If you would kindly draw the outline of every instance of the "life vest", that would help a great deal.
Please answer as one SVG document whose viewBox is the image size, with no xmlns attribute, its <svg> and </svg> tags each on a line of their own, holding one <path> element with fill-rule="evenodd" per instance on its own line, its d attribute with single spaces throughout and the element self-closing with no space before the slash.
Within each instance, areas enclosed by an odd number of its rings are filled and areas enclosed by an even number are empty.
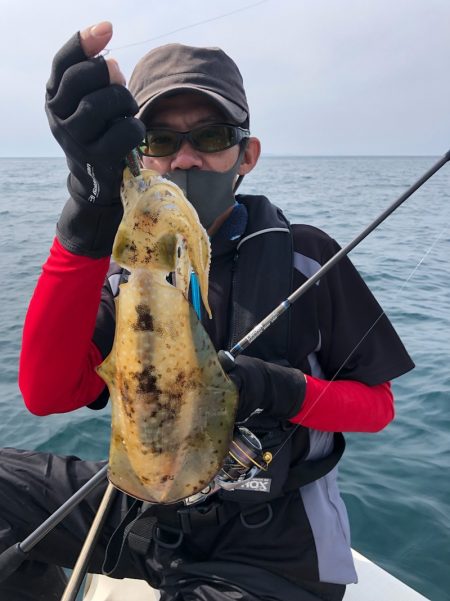
<svg viewBox="0 0 450 601">
<path fill-rule="evenodd" d="M 274 511 L 283 512 L 283 499 L 294 493 L 299 499 L 299 489 L 310 486 L 334 470 L 345 448 L 344 437 L 339 433 L 322 433 L 327 441 L 319 450 L 311 448 L 311 431 L 307 428 L 267 416 L 262 413 L 247 420 L 245 426 L 260 438 L 264 449 L 272 452 L 273 460 L 267 470 L 235 490 L 227 491 L 223 490 L 211 496 L 206 504 L 201 503 L 188 507 L 178 504 L 171 506 L 148 506 L 136 501 L 111 540 L 104 568 L 105 572 L 114 575 L 124 548 L 142 560 L 143 573 L 154 586 L 161 586 L 159 574 L 178 556 L 183 565 L 190 557 L 185 555 L 183 539 L 190 536 L 196 529 L 212 533 L 239 516 L 244 532 L 263 527 L 270 522 Z M 230 320 L 229 325 L 229 349 L 292 292 L 294 263 L 293 241 L 289 223 L 281 211 L 262 196 L 241 196 L 237 199 L 246 206 L 248 213 L 247 228 L 237 246 L 232 279 Z M 290 336 L 301 334 L 290 331 L 290 309 L 273 324 L 246 349 L 245 354 L 289 366 Z M 304 511 L 299 507 L 300 532 L 306 533 L 308 551 L 305 565 L 286 561 L 285 576 L 295 582 L 303 579 L 320 580 L 320 570 L 317 564 L 316 540 Z M 338 576 L 324 579 L 330 582 L 349 582 L 354 580 L 354 571 L 348 544 L 343 536 L 339 543 L 338 555 L 344 554 L 346 569 L 342 569 L 342 562 L 336 563 Z M 286 523 L 286 540 L 280 543 L 287 549 L 296 543 L 297 529 Z"/>
<path fill-rule="evenodd" d="M 248 213 L 247 227 L 236 249 L 232 282 L 228 348 L 231 348 L 276 307 L 293 292 L 294 251 L 290 225 L 283 213 L 264 196 L 251 196 L 239 195 L 239 202 L 245 205 Z M 244 503 L 252 503 L 269 500 L 324 476 L 337 464 L 346 446 L 342 433 L 335 433 L 333 449 L 324 457 L 306 460 L 309 450 L 309 429 L 267 416 L 262 413 L 247 420 L 245 426 L 260 438 L 265 451 L 271 452 L 273 459 L 266 473 L 262 472 L 252 481 L 235 490 L 218 492 L 221 497 Z M 283 365 L 289 366 L 290 336 L 299 334 L 290 330 L 290 309 L 282 315 L 243 352 L 248 355 Z"/>
</svg>

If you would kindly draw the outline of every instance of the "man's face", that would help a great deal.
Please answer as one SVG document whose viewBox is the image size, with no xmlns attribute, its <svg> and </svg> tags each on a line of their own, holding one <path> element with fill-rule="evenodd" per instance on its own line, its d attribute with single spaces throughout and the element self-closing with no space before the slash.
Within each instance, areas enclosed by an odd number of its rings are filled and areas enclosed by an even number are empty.
<svg viewBox="0 0 450 601">
<path fill-rule="evenodd" d="M 187 93 L 163 99 L 157 104 L 149 117 L 145 121 L 147 127 L 162 127 L 181 132 L 186 132 L 203 125 L 217 123 L 226 123 L 227 120 L 218 108 L 204 96 L 192 93 Z M 178 151 L 172 155 L 164 157 L 143 157 L 143 163 L 145 168 L 153 169 L 162 174 L 178 169 L 188 169 L 193 168 L 221 172 L 225 172 L 232 168 L 238 158 L 239 150 L 239 145 L 225 150 L 213 153 L 203 153 L 193 148 L 188 141 L 184 140 Z"/>
</svg>

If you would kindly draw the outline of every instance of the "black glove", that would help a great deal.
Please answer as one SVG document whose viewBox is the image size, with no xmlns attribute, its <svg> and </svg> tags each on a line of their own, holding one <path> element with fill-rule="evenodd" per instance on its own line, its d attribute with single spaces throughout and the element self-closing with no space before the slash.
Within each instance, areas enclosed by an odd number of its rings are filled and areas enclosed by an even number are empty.
<svg viewBox="0 0 450 601">
<path fill-rule="evenodd" d="M 122 216 L 122 206 L 120 200 L 120 189 L 125 157 L 145 137 L 145 127 L 142 122 L 132 116 L 138 112 L 138 106 L 129 91 L 122 85 L 110 84 L 107 64 L 102 57 L 87 58 L 81 46 L 78 32 L 63 46 L 54 58 L 51 75 L 46 90 L 46 111 L 52 133 L 64 151 L 69 169 L 68 186 L 70 198 L 64 208 L 57 226 L 57 235 L 61 243 L 73 253 L 95 257 L 108 256 L 111 252 L 112 244 Z"/>
<path fill-rule="evenodd" d="M 297 369 L 280 365 L 249 356 L 240 355 L 233 360 L 230 355 L 220 350 L 218 356 L 222 367 L 239 390 L 239 402 L 236 419 L 238 423 L 244 421 L 258 410 L 262 410 L 264 414 L 281 419 L 288 419 L 295 416 L 300 410 L 306 391 L 306 381 L 303 372 Z"/>
</svg>

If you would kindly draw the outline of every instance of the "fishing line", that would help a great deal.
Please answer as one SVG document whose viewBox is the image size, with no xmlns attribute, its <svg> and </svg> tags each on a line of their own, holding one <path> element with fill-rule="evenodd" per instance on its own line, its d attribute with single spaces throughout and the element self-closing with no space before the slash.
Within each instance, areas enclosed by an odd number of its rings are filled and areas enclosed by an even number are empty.
<svg viewBox="0 0 450 601">
<path fill-rule="evenodd" d="M 377 324 L 381 318 L 385 315 L 385 311 L 383 310 L 376 320 L 375 320 L 343 361 L 341 365 L 333 376 L 329 381 L 325 388 L 318 396 L 302 418 L 306 418 L 325 394 L 332 382 L 333 383 L 349 359 L 367 337 Z M 445 225 L 435 239 L 416 264 L 407 278 L 403 283 L 399 291 L 400 295 L 402 293 L 421 265 L 432 251 L 446 229 Z M 297 423 L 285 440 L 273 455 L 273 460 L 290 439 L 296 431 L 298 427 L 303 425 L 301 423 Z"/>
<path fill-rule="evenodd" d="M 146 44 L 168 36 L 194 27 L 212 22 L 250 9 L 260 5 L 269 1 L 270 0 L 260 0 L 260 1 L 222 14 L 175 29 L 144 40 L 117 47 L 109 48 L 104 49 L 100 54 L 105 56 L 111 52 L 115 52 L 121 50 L 131 47 Z"/>
<path fill-rule="evenodd" d="M 450 151 L 448 151 L 414 183 L 348 244 L 342 248 L 326 262 L 298 288 L 294 291 L 238 342 L 228 351 L 219 351 L 219 359 L 223 365 L 232 366 L 235 357 L 245 349 L 299 299 L 301 295 L 305 293 L 314 285 L 345 256 L 346 256 L 411 196 L 416 191 L 450 160 Z M 382 312 L 375 322 L 364 335 L 338 369 L 324 390 L 317 398 L 311 407 L 311 410 L 322 397 L 332 381 L 336 379 L 346 362 L 373 328 L 384 313 Z M 414 272 L 422 262 L 440 237 L 442 231 L 410 275 L 402 287 L 401 291 L 411 278 Z M 285 442 L 289 440 L 300 424 L 298 424 L 292 431 Z M 283 444 L 275 455 L 283 448 Z"/>
</svg>

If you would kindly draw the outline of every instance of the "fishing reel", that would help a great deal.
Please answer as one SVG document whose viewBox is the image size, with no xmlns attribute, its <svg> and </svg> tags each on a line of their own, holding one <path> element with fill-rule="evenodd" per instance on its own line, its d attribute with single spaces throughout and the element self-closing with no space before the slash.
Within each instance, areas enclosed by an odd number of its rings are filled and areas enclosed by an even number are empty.
<svg viewBox="0 0 450 601">
<path fill-rule="evenodd" d="M 266 471 L 272 459 L 272 454 L 269 452 L 264 452 L 259 438 L 249 430 L 242 426 L 237 426 L 233 433 L 233 439 L 221 469 L 210 484 L 200 492 L 185 499 L 184 502 L 187 505 L 192 505 L 203 501 L 212 494 L 216 493 L 219 489 L 232 490 L 238 488 L 244 483 L 252 479 L 261 471 Z"/>
</svg>

